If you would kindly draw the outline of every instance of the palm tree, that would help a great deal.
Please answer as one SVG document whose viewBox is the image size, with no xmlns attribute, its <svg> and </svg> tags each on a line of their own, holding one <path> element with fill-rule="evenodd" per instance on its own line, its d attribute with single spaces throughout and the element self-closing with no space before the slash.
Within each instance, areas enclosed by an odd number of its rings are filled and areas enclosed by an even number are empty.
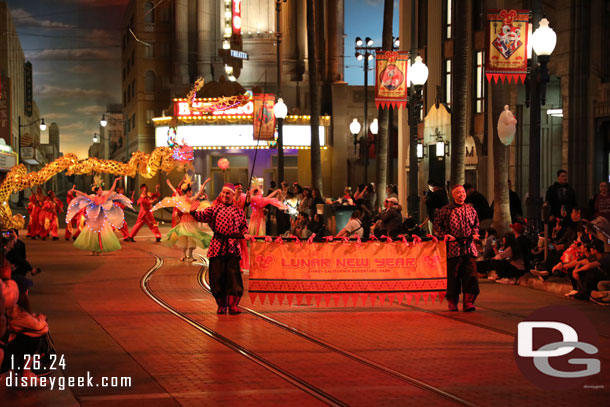
<svg viewBox="0 0 610 407">
<path fill-rule="evenodd" d="M 321 158 L 319 138 L 319 133 L 320 95 L 317 60 L 316 31 L 316 24 L 315 19 L 316 15 L 315 4 L 316 0 L 307 0 L 307 35 L 308 57 L 310 104 L 311 148 L 310 150 L 311 160 L 312 186 L 323 192 L 323 186 L 321 174 Z"/>
<path fill-rule="evenodd" d="M 376 157 L 377 161 L 376 168 L 377 202 L 380 203 L 385 199 L 387 176 L 388 154 L 388 129 L 391 129 L 391 125 L 389 122 L 389 106 L 386 110 L 381 106 L 378 110 L 378 131 L 376 143 Z M 384 17 L 382 41 L 382 50 L 392 50 L 393 44 L 392 32 L 393 14 L 393 0 L 385 0 L 384 5 Z"/>
<path fill-rule="evenodd" d="M 492 84 L 492 116 L 493 130 L 489 133 L 493 134 L 494 183 L 494 211 L 493 224 L 500 236 L 509 230 L 511 219 L 509 201 L 508 178 L 508 147 L 503 144 L 498 137 L 497 128 L 497 122 L 500 115 L 504 109 L 504 106 L 510 95 L 506 84 Z"/>
<path fill-rule="evenodd" d="M 460 4 L 460 23 L 452 25 L 454 35 L 453 40 L 453 61 L 451 129 L 451 172 L 450 179 L 451 185 L 464 184 L 465 180 L 465 145 L 470 117 L 469 110 L 469 89 L 472 60 L 471 46 L 472 40 L 472 0 L 463 0 Z"/>
</svg>

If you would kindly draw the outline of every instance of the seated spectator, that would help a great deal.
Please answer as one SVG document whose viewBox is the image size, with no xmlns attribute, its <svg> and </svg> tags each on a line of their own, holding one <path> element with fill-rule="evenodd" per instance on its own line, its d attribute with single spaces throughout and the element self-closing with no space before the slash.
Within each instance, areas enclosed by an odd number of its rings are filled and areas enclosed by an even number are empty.
<svg viewBox="0 0 610 407">
<path fill-rule="evenodd" d="M 285 237 L 295 236 L 301 239 L 306 239 L 310 237 L 312 233 L 308 228 L 308 226 L 310 219 L 309 215 L 305 212 L 300 212 L 295 220 L 291 220 L 291 227 L 289 231 L 284 234 L 284 238 Z"/>
<path fill-rule="evenodd" d="M 398 200 L 395 198 L 387 198 L 384 202 L 384 209 L 380 214 L 378 219 L 372 229 L 372 231 L 377 238 L 381 238 L 381 236 L 388 236 L 392 238 L 396 238 L 400 234 L 402 226 L 402 216 L 399 210 L 397 209 L 398 205 Z"/>
<path fill-rule="evenodd" d="M 586 264 L 591 261 L 595 261 L 595 256 L 591 254 L 590 250 L 592 246 L 590 243 L 584 244 L 579 241 L 575 241 L 564 253 L 559 263 L 553 267 L 552 274 L 566 274 L 569 276 L 572 286 L 572 290 L 564 295 L 567 297 L 571 297 L 578 293 L 578 281 L 573 276 L 573 269 Z"/>
<path fill-rule="evenodd" d="M 325 202 L 319 189 L 317 188 L 313 188 L 312 191 L 312 202 L 310 207 L 311 211 L 311 213 L 316 213 L 317 211 L 317 205 L 320 204 L 325 204 Z"/>
<path fill-rule="evenodd" d="M 518 278 L 522 276 L 525 272 L 525 257 L 520 243 L 518 243 L 514 233 L 512 232 L 507 232 L 502 239 L 502 247 L 494 257 L 492 260 L 492 268 L 496 271 L 498 278 L 495 282 L 506 284 L 516 284 Z"/>
<path fill-rule="evenodd" d="M 421 225 L 418 225 L 414 218 L 408 216 L 403 223 L 403 232 L 407 237 L 411 237 L 414 235 L 420 237 L 420 238 L 426 236 L 426 233 L 421 229 Z"/>
<path fill-rule="evenodd" d="M 488 277 L 488 275 L 491 270 L 491 262 L 492 258 L 496 255 L 497 239 L 497 231 L 493 228 L 489 228 L 484 230 L 483 229 L 483 234 L 481 255 L 480 259 L 476 263 L 476 268 L 478 277 Z M 496 276 L 494 271 L 494 278 L 498 277 Z"/>
<path fill-rule="evenodd" d="M 330 234 L 327 229 L 326 223 L 324 221 L 323 215 L 315 213 L 312 219 L 308 224 L 307 228 L 311 233 L 316 235 L 317 237 L 321 237 L 326 236 Z"/>
<path fill-rule="evenodd" d="M 359 210 L 355 210 L 352 214 L 349 220 L 344 228 L 338 233 L 336 237 L 340 238 L 345 236 L 349 238 L 358 236 L 362 239 L 364 231 L 362 220 L 361 222 L 361 213 Z"/>
<path fill-rule="evenodd" d="M 334 204 L 345 205 L 354 205 L 354 199 L 352 195 L 352 191 L 350 186 L 346 186 L 344 190 L 344 195 L 333 202 Z"/>
<path fill-rule="evenodd" d="M 590 252 L 595 259 L 580 266 L 575 267 L 572 273 L 574 279 L 578 281 L 578 292 L 574 296 L 575 299 L 588 300 L 591 294 L 591 291 L 596 290 L 598 283 L 605 280 L 610 280 L 610 253 L 604 253 L 604 244 L 600 239 L 595 239 L 591 244 Z"/>
</svg>

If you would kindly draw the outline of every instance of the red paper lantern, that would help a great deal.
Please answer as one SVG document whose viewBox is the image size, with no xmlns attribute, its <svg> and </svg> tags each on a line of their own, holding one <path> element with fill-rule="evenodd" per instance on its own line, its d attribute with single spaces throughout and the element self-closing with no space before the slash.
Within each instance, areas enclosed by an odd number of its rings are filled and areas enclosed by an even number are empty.
<svg viewBox="0 0 610 407">
<path fill-rule="evenodd" d="M 217 164 L 219 168 L 223 170 L 224 171 L 228 169 L 229 167 L 229 160 L 225 158 L 220 158 L 222 159 L 219 159 Z"/>
</svg>

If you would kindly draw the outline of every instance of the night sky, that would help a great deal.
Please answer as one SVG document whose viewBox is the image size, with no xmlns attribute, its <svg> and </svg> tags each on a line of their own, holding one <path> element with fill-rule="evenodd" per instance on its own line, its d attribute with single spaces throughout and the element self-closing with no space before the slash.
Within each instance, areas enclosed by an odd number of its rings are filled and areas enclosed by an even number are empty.
<svg viewBox="0 0 610 407">
<path fill-rule="evenodd" d="M 7 0 L 27 60 L 31 61 L 33 66 L 34 93 L 41 115 L 48 124 L 55 122 L 59 125 L 61 140 L 60 150 L 64 153 L 75 153 L 81 158 L 85 158 L 94 132 L 99 132 L 99 121 L 107 103 L 121 103 L 121 56 L 120 41 L 122 30 L 122 15 L 128 0 Z M 345 78 L 348 83 L 358 85 L 363 83 L 362 62 L 356 61 L 354 54 L 354 40 L 356 36 L 369 36 L 375 40 L 375 46 L 380 46 L 383 20 L 383 0 L 345 0 L 346 65 Z M 395 0 L 394 29 L 396 36 L 398 31 L 398 0 Z M 373 83 L 374 75 L 370 72 L 369 83 Z"/>
</svg>

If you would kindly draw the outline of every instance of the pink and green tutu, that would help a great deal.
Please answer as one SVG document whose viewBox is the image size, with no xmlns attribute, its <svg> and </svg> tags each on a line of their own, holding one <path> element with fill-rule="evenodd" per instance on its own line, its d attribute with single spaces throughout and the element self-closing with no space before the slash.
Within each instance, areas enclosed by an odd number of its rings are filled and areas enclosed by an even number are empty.
<svg viewBox="0 0 610 407">
<path fill-rule="evenodd" d="M 209 246 L 212 236 L 203 232 L 199 229 L 198 225 L 190 215 L 191 214 L 183 214 L 180 222 L 174 228 L 170 229 L 166 236 L 165 243 L 169 246 L 184 249 L 188 249 L 198 247 L 206 249 Z"/>
<path fill-rule="evenodd" d="M 100 233 L 90 229 L 88 225 L 85 226 L 74 243 L 75 247 L 82 250 L 98 252 L 108 252 L 120 250 L 121 246 L 119 241 L 111 227 L 110 224 L 106 223 Z"/>
</svg>

